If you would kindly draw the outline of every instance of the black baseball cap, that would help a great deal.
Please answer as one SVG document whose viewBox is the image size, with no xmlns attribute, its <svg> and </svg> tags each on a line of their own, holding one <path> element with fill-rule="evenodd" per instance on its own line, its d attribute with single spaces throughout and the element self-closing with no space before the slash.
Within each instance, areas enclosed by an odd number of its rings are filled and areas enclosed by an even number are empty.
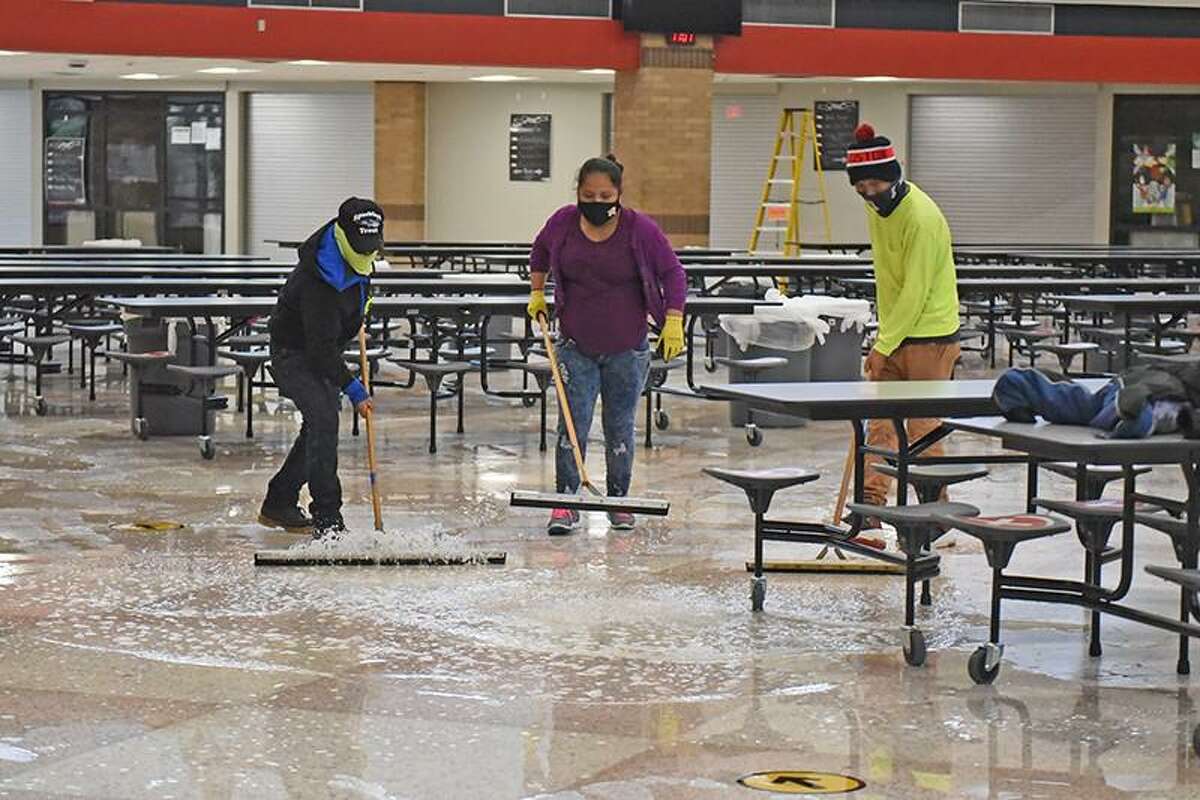
<svg viewBox="0 0 1200 800">
<path fill-rule="evenodd" d="M 350 245 L 355 252 L 364 255 L 383 250 L 384 238 L 384 215 L 381 207 L 372 200 L 355 197 L 351 197 L 344 201 L 339 208 L 337 222 L 344 232 Z"/>
</svg>

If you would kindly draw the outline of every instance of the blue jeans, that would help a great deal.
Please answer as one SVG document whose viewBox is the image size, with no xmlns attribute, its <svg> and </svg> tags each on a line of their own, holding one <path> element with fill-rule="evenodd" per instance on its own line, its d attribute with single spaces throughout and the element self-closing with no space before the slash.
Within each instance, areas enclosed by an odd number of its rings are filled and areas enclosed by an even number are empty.
<svg viewBox="0 0 1200 800">
<path fill-rule="evenodd" d="M 647 379 L 651 352 L 646 341 L 635 349 L 609 355 L 589 356 L 579 350 L 570 339 L 559 342 L 557 353 L 565 390 L 581 449 L 586 457 L 587 441 L 598 395 L 602 402 L 602 423 L 605 441 L 607 494 L 614 497 L 627 495 L 631 480 L 634 454 L 636 409 Z M 565 425 L 565 418 L 560 414 L 556 455 L 556 483 L 558 493 L 576 493 L 580 486 L 580 478 Z"/>
<path fill-rule="evenodd" d="M 1116 401 L 1120 385 L 1117 381 L 1110 381 L 1095 392 L 1080 384 L 1070 381 L 1052 380 L 1037 369 L 1008 369 L 997 380 L 992 396 L 1003 414 L 1010 419 L 1021 421 L 1038 416 L 1054 424 L 1086 425 L 1110 433 L 1116 438 L 1141 438 L 1150 435 L 1153 429 L 1153 420 L 1150 404 L 1146 404 L 1136 419 L 1122 420 L 1117 412 Z"/>
</svg>

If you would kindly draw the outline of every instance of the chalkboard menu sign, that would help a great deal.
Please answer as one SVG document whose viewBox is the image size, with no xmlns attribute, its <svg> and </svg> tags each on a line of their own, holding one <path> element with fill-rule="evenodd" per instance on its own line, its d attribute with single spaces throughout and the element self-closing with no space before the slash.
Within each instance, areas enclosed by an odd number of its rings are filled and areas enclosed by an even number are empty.
<svg viewBox="0 0 1200 800">
<path fill-rule="evenodd" d="M 854 133 L 859 123 L 859 102 L 855 100 L 842 100 L 840 101 L 816 101 L 814 105 L 814 116 L 821 156 L 821 166 L 823 170 L 846 170 L 847 147 L 854 141 Z"/>
<path fill-rule="evenodd" d="M 509 141 L 509 165 L 510 181 L 550 181 L 551 114 L 513 114 L 510 118 Z"/>
<path fill-rule="evenodd" d="M 86 139 L 81 137 L 48 137 L 44 140 L 45 164 L 45 185 L 46 199 L 48 203 L 68 205 L 86 205 L 85 155 L 86 149 Z"/>
</svg>

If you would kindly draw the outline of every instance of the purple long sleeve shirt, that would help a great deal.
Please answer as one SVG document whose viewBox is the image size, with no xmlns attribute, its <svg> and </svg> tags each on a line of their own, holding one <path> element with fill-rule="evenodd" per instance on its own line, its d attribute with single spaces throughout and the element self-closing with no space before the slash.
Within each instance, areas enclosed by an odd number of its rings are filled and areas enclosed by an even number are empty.
<svg viewBox="0 0 1200 800">
<path fill-rule="evenodd" d="M 622 208 L 618 230 L 606 242 L 594 243 L 584 237 L 579 227 L 580 213 L 575 205 L 562 207 L 551 216 L 535 239 L 530 258 L 530 272 L 551 273 L 555 284 L 554 297 L 556 313 L 564 327 L 564 333 L 574 339 L 586 352 L 601 353 L 620 352 L 638 344 L 646 334 L 646 314 L 661 326 L 668 310 L 684 311 L 687 292 L 686 274 L 671 245 L 652 218 L 628 208 Z"/>
</svg>

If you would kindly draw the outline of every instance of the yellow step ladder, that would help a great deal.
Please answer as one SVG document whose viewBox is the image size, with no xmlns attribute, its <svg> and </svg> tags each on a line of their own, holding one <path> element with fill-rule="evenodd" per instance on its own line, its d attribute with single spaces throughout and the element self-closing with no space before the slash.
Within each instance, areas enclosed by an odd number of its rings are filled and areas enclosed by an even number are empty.
<svg viewBox="0 0 1200 800">
<path fill-rule="evenodd" d="M 781 112 L 775 144 L 748 248 L 752 254 L 792 256 L 800 253 L 800 207 L 806 205 L 821 205 L 823 214 L 826 242 L 832 241 L 831 220 L 813 110 L 806 108 L 785 108 Z M 806 158 L 810 149 L 816 170 L 819 200 L 804 200 L 800 196 Z M 764 234 L 775 237 L 775 250 L 759 250 Z M 786 192 L 786 199 L 778 196 L 780 191 Z M 787 168 L 781 168 L 781 164 L 788 164 Z"/>
</svg>

